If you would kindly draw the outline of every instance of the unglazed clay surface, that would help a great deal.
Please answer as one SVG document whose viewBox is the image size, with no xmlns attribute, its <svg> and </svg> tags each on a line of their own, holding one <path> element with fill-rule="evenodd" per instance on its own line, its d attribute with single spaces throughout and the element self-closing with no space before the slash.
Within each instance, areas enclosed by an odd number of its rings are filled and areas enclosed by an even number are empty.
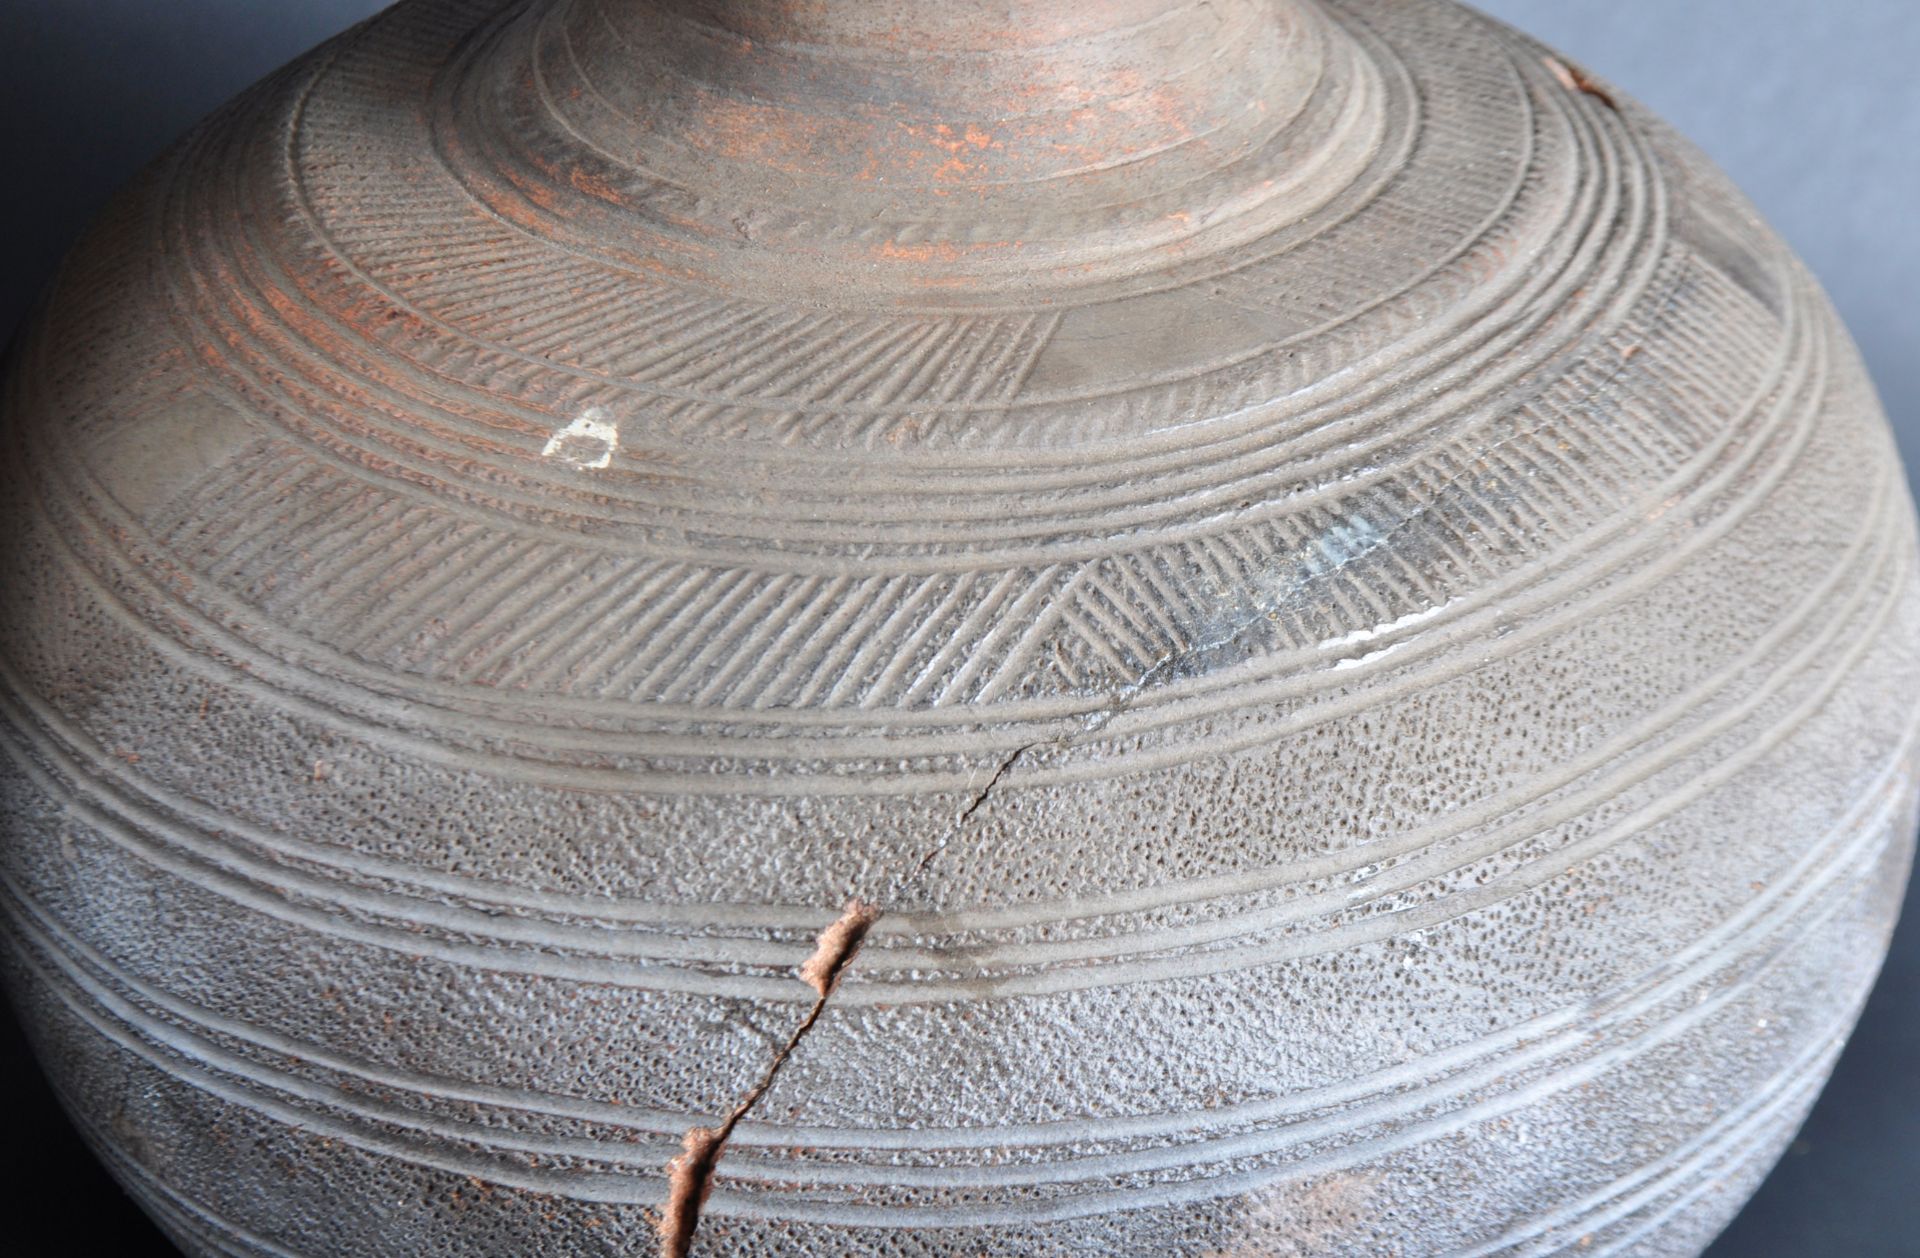
<svg viewBox="0 0 1920 1258">
<path fill-rule="evenodd" d="M 1693 1255 L 1777 1157 L 1832 1064 L 1881 957 L 1912 853 L 1920 620 L 1913 514 L 1872 388 L 1819 290 L 1733 189 L 1678 138 L 1567 60 L 1440 0 L 759 3 L 713 0 L 408 0 L 274 77 L 200 129 L 118 201 L 71 260 L 9 369 L 0 689 L 0 894 L 10 989 L 73 1116 L 116 1173 L 188 1253 L 346 1258 L 476 1255 Z"/>
</svg>

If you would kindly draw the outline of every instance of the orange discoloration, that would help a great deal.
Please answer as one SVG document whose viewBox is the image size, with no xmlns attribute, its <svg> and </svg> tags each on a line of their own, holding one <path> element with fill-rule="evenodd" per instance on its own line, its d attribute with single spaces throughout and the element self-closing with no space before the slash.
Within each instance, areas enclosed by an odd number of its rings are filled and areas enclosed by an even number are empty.
<svg viewBox="0 0 1920 1258">
<path fill-rule="evenodd" d="M 906 244 L 894 241 L 882 241 L 873 251 L 876 257 L 889 261 L 916 263 L 959 263 L 966 255 L 966 251 L 951 242 L 930 242 L 915 244 Z"/>
<path fill-rule="evenodd" d="M 569 182 L 574 188 L 587 195 L 612 204 L 620 204 L 622 200 L 620 193 L 603 178 L 587 170 L 577 167 L 570 172 Z"/>
</svg>

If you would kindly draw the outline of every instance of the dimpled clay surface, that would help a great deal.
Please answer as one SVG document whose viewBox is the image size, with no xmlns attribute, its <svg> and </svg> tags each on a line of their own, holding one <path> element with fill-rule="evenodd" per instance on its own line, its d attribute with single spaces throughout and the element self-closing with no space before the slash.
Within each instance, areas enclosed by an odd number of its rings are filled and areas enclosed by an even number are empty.
<svg viewBox="0 0 1920 1258">
<path fill-rule="evenodd" d="M 1903 888 L 1914 834 L 1920 605 L 1913 512 L 1871 385 L 1817 286 L 1721 176 L 1636 105 L 1516 33 L 1440 0 L 873 0 L 408 0 L 275 76 L 196 131 L 116 202 L 69 261 L 7 371 L 0 711 L 0 904 L 8 986 L 74 1119 L 128 1189 L 191 1255 L 918 1257 L 1695 1254 L 1732 1215 L 1806 1113 L 1874 976 Z"/>
</svg>

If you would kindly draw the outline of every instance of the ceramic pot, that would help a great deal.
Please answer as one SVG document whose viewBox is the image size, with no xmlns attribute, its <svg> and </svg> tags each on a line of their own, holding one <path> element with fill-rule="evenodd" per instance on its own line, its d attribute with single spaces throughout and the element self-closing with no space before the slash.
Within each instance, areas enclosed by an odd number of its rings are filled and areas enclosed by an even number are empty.
<svg viewBox="0 0 1920 1258">
<path fill-rule="evenodd" d="M 73 1117 L 125 1185 L 189 1253 L 240 1255 L 1345 1255 L 1694 1254 L 1734 1212 L 1808 1109 L 1877 970 L 1912 852 L 1920 617 L 1912 509 L 1870 383 L 1818 288 L 1725 180 L 1661 124 L 1560 56 L 1441 0 L 753 3 L 742 0 L 408 0 L 265 82 L 198 130 L 119 199 L 68 263 L 7 373 L 0 891 L 12 994 Z"/>
</svg>

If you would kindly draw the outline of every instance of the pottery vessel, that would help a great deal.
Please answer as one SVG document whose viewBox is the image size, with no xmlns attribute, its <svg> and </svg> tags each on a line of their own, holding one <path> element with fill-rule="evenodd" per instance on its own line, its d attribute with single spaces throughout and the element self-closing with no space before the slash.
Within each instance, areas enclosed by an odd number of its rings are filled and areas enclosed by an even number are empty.
<svg viewBox="0 0 1920 1258">
<path fill-rule="evenodd" d="M 10 991 L 72 1116 L 117 1176 L 188 1253 L 233 1255 L 1687 1255 L 1704 1247 L 1776 1158 L 1830 1069 L 1885 950 L 1914 835 L 1920 606 L 1913 513 L 1873 389 L 1820 290 L 1725 179 L 1658 121 L 1562 56 L 1441 0 L 897 0 L 407 0 L 268 80 L 197 130 L 117 201 L 69 261 L 7 371 L 0 882 Z"/>
</svg>

